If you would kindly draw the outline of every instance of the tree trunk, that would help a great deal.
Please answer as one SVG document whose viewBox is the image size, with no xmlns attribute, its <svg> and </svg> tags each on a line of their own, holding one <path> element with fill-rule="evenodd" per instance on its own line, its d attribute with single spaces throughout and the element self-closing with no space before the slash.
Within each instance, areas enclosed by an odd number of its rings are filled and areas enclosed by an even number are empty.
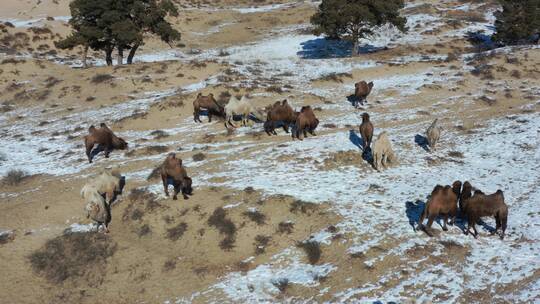
<svg viewBox="0 0 540 304">
<path fill-rule="evenodd" d="M 87 45 L 84 46 L 82 62 L 83 68 L 87 69 L 87 57 L 89 46 Z"/>
<path fill-rule="evenodd" d="M 106 56 L 106 62 L 108 66 L 109 66 L 113 65 L 112 54 L 113 48 L 109 46 L 105 48 Z"/>
<path fill-rule="evenodd" d="M 137 50 L 140 45 L 139 44 L 135 44 L 131 49 L 128 56 L 127 60 L 127 64 L 132 64 L 133 60 L 134 57 Z"/>
<path fill-rule="evenodd" d="M 118 46 L 120 47 L 118 47 L 118 52 L 117 63 L 118 65 L 122 65 L 123 63 L 123 47 Z"/>
<path fill-rule="evenodd" d="M 358 39 L 355 39 L 353 42 L 352 56 L 354 57 L 359 55 L 359 43 Z"/>
</svg>

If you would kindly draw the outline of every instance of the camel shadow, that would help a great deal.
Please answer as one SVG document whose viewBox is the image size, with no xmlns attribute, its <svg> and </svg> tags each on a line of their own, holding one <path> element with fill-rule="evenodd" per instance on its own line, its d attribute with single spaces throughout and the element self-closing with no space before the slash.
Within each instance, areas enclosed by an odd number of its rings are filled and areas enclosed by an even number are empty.
<svg viewBox="0 0 540 304">
<path fill-rule="evenodd" d="M 359 136 L 358 136 L 354 130 L 349 130 L 349 140 L 362 151 L 362 159 L 371 164 L 372 164 L 373 160 L 373 158 L 371 148 L 369 148 L 365 151 L 363 150 L 363 146 L 364 144 L 363 139 Z"/>
<path fill-rule="evenodd" d="M 409 223 L 415 232 L 417 231 L 418 223 L 419 225 L 419 219 L 425 207 L 426 203 L 420 200 L 415 201 L 417 202 L 408 201 L 404 204 L 406 204 L 406 214 L 409 221 Z"/>
<path fill-rule="evenodd" d="M 415 143 L 423 149 L 428 152 L 430 151 L 427 138 L 425 136 L 418 134 L 416 134 L 415 137 Z"/>
<path fill-rule="evenodd" d="M 348 101 L 352 106 L 356 107 L 356 105 L 363 106 L 364 106 L 365 102 L 366 103 L 368 102 L 364 100 L 365 101 L 360 100 L 355 94 L 352 94 L 346 97 Z"/>
<path fill-rule="evenodd" d="M 90 153 L 90 158 L 93 160 L 96 155 L 97 157 L 97 155 L 105 150 L 105 147 L 103 145 L 99 144 L 98 143 L 97 147 L 93 148 L 91 152 Z"/>
</svg>

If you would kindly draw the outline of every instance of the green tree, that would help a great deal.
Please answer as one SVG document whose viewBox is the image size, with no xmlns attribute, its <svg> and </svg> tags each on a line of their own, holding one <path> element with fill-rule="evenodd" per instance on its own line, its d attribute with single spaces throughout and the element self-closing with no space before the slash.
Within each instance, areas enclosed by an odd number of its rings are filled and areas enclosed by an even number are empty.
<svg viewBox="0 0 540 304">
<path fill-rule="evenodd" d="M 538 40 L 540 32 L 540 0 L 499 0 L 503 9 L 496 14 L 497 19 L 495 23 L 496 33 L 493 38 L 497 42 L 504 44 L 526 44 Z"/>
<path fill-rule="evenodd" d="M 70 5 L 72 18 L 69 22 L 73 29 L 73 33 L 56 44 L 58 48 L 72 48 L 78 46 L 84 46 L 83 65 L 86 65 L 86 57 L 88 48 L 105 51 L 105 57 L 108 65 L 112 65 L 112 53 L 115 47 L 118 51 L 117 64 L 123 64 L 124 50 L 129 49 L 130 51 L 127 62 L 131 63 L 139 46 L 143 44 L 145 34 L 151 34 L 155 35 L 168 44 L 181 38 L 180 34 L 166 19 L 167 15 L 178 16 L 178 12 L 171 0 L 73 0 Z"/>
<path fill-rule="evenodd" d="M 318 9 L 317 13 L 311 17 L 311 23 L 315 26 L 314 33 L 317 35 L 325 34 L 328 39 L 341 39 L 350 41 L 353 45 L 352 55 L 357 55 L 359 50 L 359 40 L 364 37 L 373 33 L 374 27 L 383 25 L 388 23 L 392 24 L 402 31 L 405 31 L 406 18 L 399 16 L 399 10 L 404 7 L 404 0 L 323 0 Z"/>
</svg>

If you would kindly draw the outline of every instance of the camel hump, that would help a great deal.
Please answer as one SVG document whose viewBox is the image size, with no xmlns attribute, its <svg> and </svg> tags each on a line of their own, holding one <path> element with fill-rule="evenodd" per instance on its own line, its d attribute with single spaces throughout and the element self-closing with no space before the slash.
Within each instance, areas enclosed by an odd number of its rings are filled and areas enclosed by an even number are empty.
<svg viewBox="0 0 540 304">
<path fill-rule="evenodd" d="M 213 98 L 214 94 L 213 96 L 213 93 L 210 93 L 208 96 Z"/>
<path fill-rule="evenodd" d="M 200 91 L 197 95 L 197 99 L 198 98 L 202 97 L 202 93 Z"/>
<path fill-rule="evenodd" d="M 103 122 L 101 124 L 100 122 L 100 127 L 103 128 L 108 128 L 106 124 Z"/>
<path fill-rule="evenodd" d="M 372 81 L 371 80 L 368 84 L 368 85 L 371 89 L 374 85 L 374 82 Z"/>
<path fill-rule="evenodd" d="M 288 103 L 287 99 L 285 99 L 282 101 L 282 105 L 287 105 Z"/>
<path fill-rule="evenodd" d="M 88 130 L 90 134 L 91 133 L 92 133 L 96 131 L 96 129 L 94 125 L 91 125 Z"/>
</svg>

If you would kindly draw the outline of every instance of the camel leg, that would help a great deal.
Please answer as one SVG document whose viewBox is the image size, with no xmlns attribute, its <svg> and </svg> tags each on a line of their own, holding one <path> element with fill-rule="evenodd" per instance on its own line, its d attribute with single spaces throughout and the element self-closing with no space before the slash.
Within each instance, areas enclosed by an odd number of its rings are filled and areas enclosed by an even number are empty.
<svg viewBox="0 0 540 304">
<path fill-rule="evenodd" d="M 166 197 L 169 197 L 168 186 L 167 176 L 164 174 L 161 175 L 163 184 L 164 190 Z"/>
<path fill-rule="evenodd" d="M 474 231 L 474 238 L 476 239 L 478 236 L 478 231 L 476 229 L 476 224 L 474 221 L 472 224 L 472 227 Z"/>
<path fill-rule="evenodd" d="M 444 217 L 443 223 L 443 227 L 442 228 L 444 231 L 448 231 L 447 224 L 448 219 L 448 215 L 447 213 Z"/>
<path fill-rule="evenodd" d="M 208 112 L 208 117 L 209 121 L 207 122 L 211 122 L 212 120 L 212 115 L 209 109 Z"/>
<path fill-rule="evenodd" d="M 307 130 L 305 129 L 304 128 L 303 133 L 304 138 L 307 138 Z"/>
<path fill-rule="evenodd" d="M 428 236 L 432 237 L 433 235 L 430 230 L 431 230 L 431 227 L 436 216 L 437 215 L 429 215 L 428 222 L 426 226 L 424 228 L 425 232 L 429 235 Z"/>
<path fill-rule="evenodd" d="M 492 235 L 496 233 L 497 233 L 501 226 L 501 224 L 499 216 L 497 214 L 495 215 L 496 227 L 495 231 L 491 231 L 490 235 L 491 234 Z"/>
<path fill-rule="evenodd" d="M 286 122 L 283 127 L 283 128 L 287 134 L 288 132 L 289 134 L 289 126 Z"/>
<path fill-rule="evenodd" d="M 94 146 L 94 143 L 92 142 L 85 142 L 86 150 L 86 154 L 90 164 L 91 162 L 92 164 L 92 157 L 91 153 Z"/>
<path fill-rule="evenodd" d="M 174 191 L 173 200 L 177 200 L 177 195 L 180 191 L 180 185 L 179 185 L 175 183 L 174 187 Z"/>
</svg>

